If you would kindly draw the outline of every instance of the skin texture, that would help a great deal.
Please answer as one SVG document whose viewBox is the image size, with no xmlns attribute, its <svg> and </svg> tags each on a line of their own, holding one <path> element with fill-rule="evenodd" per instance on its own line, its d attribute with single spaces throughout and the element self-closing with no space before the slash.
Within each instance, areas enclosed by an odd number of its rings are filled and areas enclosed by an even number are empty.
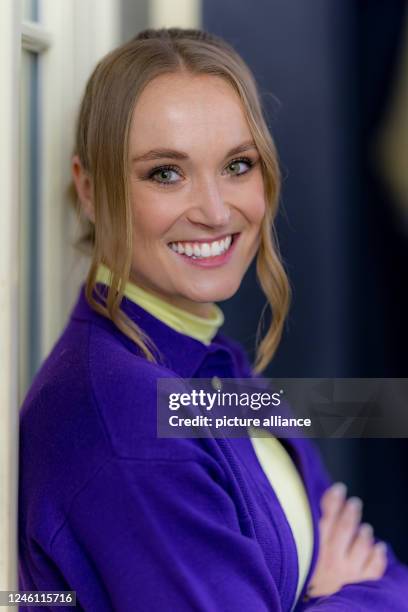
<svg viewBox="0 0 408 612">
<path fill-rule="evenodd" d="M 240 100 L 232 87 L 221 78 L 209 75 L 193 76 L 182 73 L 175 75 L 162 75 L 149 83 L 143 91 L 134 109 L 130 132 L 129 159 L 129 180 L 133 214 L 133 250 L 131 279 L 137 284 L 173 304 L 201 316 L 209 316 L 213 302 L 226 300 L 236 293 L 246 272 L 258 249 L 260 228 L 265 212 L 264 184 L 259 153 L 254 146 L 242 153 L 226 156 L 232 148 L 253 139 Z M 169 248 L 169 242 L 211 239 L 237 232 L 241 233 L 230 259 L 223 265 L 207 269 L 192 265 Z M 93 219 L 93 206 L 90 197 L 90 179 L 84 173 L 78 158 L 74 157 L 72 166 L 75 183 L 85 211 L 89 218 Z M 157 147 L 185 152 L 189 157 L 183 161 L 165 157 L 151 161 L 132 161 L 137 157 Z M 146 177 L 155 167 L 166 164 L 175 165 L 175 169 L 155 173 L 156 182 Z M 240 157 L 248 157 L 255 164 L 252 168 L 245 162 L 231 162 Z"/>
<path fill-rule="evenodd" d="M 386 549 L 382 542 L 374 543 L 372 527 L 366 523 L 360 524 L 362 508 L 361 499 L 354 497 L 345 500 L 346 487 L 341 483 L 337 483 L 326 491 L 321 500 L 322 515 L 319 526 L 320 543 L 318 561 L 313 575 L 309 584 L 308 594 L 313 597 L 332 594 L 339 590 L 344 585 L 361 581 L 381 578 L 386 568 Z"/>
</svg>

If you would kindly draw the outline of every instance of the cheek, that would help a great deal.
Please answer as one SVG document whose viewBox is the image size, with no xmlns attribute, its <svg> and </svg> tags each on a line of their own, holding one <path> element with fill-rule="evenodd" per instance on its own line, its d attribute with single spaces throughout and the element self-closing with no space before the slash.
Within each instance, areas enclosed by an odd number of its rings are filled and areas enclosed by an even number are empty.
<svg viewBox="0 0 408 612">
<path fill-rule="evenodd" d="M 248 184 L 248 189 L 245 194 L 245 213 L 249 222 L 253 225 L 260 226 L 265 215 L 267 203 L 265 198 L 265 194 L 263 178 L 261 173 L 257 172 L 254 176 L 250 184 Z"/>
<path fill-rule="evenodd" d="M 250 225 L 260 228 L 265 215 L 266 211 L 266 202 L 263 193 L 258 194 L 250 193 L 246 202 L 243 211 Z"/>
<path fill-rule="evenodd" d="M 145 243 L 163 236 L 168 232 L 174 222 L 174 218 L 170 213 L 171 209 L 167 206 L 153 198 L 143 197 L 138 196 L 137 203 L 132 204 L 133 228 L 134 236 Z"/>
<path fill-rule="evenodd" d="M 265 216 L 266 210 L 266 203 L 263 193 L 257 200 L 254 205 L 254 209 L 253 213 L 254 217 L 254 222 L 258 224 L 260 226 Z"/>
</svg>

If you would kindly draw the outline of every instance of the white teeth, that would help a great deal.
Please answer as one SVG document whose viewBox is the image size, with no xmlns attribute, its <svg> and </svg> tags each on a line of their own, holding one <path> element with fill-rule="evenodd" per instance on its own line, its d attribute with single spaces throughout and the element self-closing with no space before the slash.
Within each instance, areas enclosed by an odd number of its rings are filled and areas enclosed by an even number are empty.
<svg viewBox="0 0 408 612">
<path fill-rule="evenodd" d="M 228 250 L 232 242 L 232 236 L 230 235 L 224 239 L 219 241 L 215 241 L 211 243 L 205 243 L 183 242 L 185 243 L 177 242 L 169 243 L 172 250 L 180 254 L 184 254 L 190 257 L 197 258 L 202 258 L 213 257 L 221 254 Z"/>
<path fill-rule="evenodd" d="M 216 242 L 213 242 L 211 245 L 211 254 L 212 256 L 216 256 L 218 255 L 225 250 L 224 243 L 223 241 L 220 241 L 220 243 Z"/>
</svg>

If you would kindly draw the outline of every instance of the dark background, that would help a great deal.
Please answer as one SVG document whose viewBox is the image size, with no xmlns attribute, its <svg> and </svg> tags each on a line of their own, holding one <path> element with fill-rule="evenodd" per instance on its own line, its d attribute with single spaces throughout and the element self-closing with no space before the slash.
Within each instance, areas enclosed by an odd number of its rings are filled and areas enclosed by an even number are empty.
<svg viewBox="0 0 408 612">
<path fill-rule="evenodd" d="M 223 37 L 235 47 L 252 69 L 258 82 L 269 126 L 278 148 L 284 177 L 280 211 L 277 226 L 282 255 L 293 287 L 293 300 L 283 339 L 275 357 L 264 377 L 407 377 L 408 315 L 407 271 L 408 267 L 408 240 L 401 213 L 379 172 L 374 155 L 377 134 L 387 114 L 397 73 L 404 33 L 406 1 L 340 1 L 258 0 L 252 5 L 245 0 L 203 0 L 203 28 Z M 408 439 L 318 440 L 332 478 L 346 482 L 350 495 L 359 495 L 364 501 L 364 520 L 373 524 L 377 536 L 388 541 L 402 560 L 408 563 L 408 489 L 407 485 Z M 256 328 L 265 300 L 257 282 L 253 264 L 237 296 L 221 304 L 227 318 L 222 330 L 242 342 L 253 360 Z"/>
</svg>

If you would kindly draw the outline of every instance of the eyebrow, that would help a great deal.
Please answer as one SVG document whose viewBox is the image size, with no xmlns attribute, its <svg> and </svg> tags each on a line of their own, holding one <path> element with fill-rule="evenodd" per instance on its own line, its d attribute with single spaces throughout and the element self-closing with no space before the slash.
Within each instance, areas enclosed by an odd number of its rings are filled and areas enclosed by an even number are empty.
<svg viewBox="0 0 408 612">
<path fill-rule="evenodd" d="M 158 149 L 153 149 L 141 155 L 137 156 L 132 159 L 132 163 L 136 162 L 156 160 L 158 159 L 167 158 L 179 160 L 186 160 L 189 156 L 185 152 L 163 148 L 156 148 Z M 242 143 L 232 148 L 226 155 L 226 157 L 241 153 L 248 150 L 256 147 L 255 141 L 250 140 Z"/>
</svg>

